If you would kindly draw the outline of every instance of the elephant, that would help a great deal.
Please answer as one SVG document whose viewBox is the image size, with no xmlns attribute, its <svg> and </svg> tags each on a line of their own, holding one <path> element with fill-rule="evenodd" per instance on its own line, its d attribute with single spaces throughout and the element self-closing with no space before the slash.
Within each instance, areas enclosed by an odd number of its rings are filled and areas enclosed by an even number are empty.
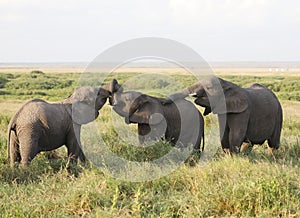
<svg viewBox="0 0 300 218">
<path fill-rule="evenodd" d="M 196 97 L 195 103 L 205 108 L 204 115 L 211 113 L 217 114 L 218 118 L 222 148 L 225 152 L 234 153 L 239 153 L 244 142 L 252 145 L 257 144 L 261 145 L 267 140 L 268 144 L 272 151 L 279 148 L 282 125 L 282 108 L 280 103 L 276 96 L 273 92 L 262 85 L 256 83 L 251 85 L 249 88 L 242 88 L 231 82 L 215 77 L 208 77 L 193 85 L 184 89 L 182 92 L 171 95 L 169 97 L 170 102 L 179 99 L 187 97 L 188 95 Z"/>
<path fill-rule="evenodd" d="M 84 163 L 86 159 L 81 147 L 80 140 L 80 133 L 81 125 L 91 122 L 97 118 L 100 110 L 103 106 L 112 92 L 112 87 L 116 87 L 113 80 L 112 82 L 99 88 L 87 86 L 79 88 L 71 95 L 63 101 L 55 103 L 49 103 L 41 99 L 32 99 L 25 103 L 16 113 L 12 118 L 8 126 L 8 155 L 12 167 L 16 161 L 22 164 L 25 168 L 35 156 L 40 152 L 54 150 L 66 144 L 69 157 L 71 161 L 76 163 L 78 158 Z"/>
<path fill-rule="evenodd" d="M 175 102 L 165 104 L 161 103 L 166 99 L 150 96 L 139 92 L 131 91 L 124 92 L 119 90 L 119 91 L 113 93 L 110 102 L 113 107 L 113 109 L 116 113 L 125 118 L 126 124 L 134 123 L 138 123 L 138 138 L 141 145 L 150 140 L 155 140 L 164 138 L 173 145 L 180 146 L 187 146 L 192 145 L 197 152 L 200 152 L 201 138 L 202 140 L 202 152 L 204 148 L 204 121 L 202 116 L 194 104 L 184 99 L 180 99 Z"/>
</svg>

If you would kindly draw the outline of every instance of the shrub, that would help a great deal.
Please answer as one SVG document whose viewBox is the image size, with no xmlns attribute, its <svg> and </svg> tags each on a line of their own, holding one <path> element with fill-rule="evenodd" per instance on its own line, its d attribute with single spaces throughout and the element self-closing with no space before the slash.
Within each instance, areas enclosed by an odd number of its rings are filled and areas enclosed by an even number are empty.
<svg viewBox="0 0 300 218">
<path fill-rule="evenodd" d="M 1 78 L 0 76 L 0 88 L 4 88 L 6 83 L 9 81 L 5 78 Z"/>
<path fill-rule="evenodd" d="M 35 70 L 30 72 L 31 74 L 44 75 L 45 73 L 39 70 Z"/>
</svg>

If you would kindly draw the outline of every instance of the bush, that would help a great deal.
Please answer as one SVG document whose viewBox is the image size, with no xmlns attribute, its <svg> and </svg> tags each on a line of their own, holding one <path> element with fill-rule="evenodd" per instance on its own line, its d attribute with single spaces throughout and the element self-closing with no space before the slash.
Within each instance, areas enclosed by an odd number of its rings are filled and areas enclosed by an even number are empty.
<svg viewBox="0 0 300 218">
<path fill-rule="evenodd" d="M 6 73 L 6 78 L 9 79 L 13 79 L 14 77 L 14 75 L 10 73 L 8 73 L 7 75 Z"/>
<path fill-rule="evenodd" d="M 1 78 L 0 76 L 0 88 L 4 88 L 6 83 L 9 81 L 5 78 Z"/>
<path fill-rule="evenodd" d="M 31 74 L 44 75 L 45 73 L 39 70 L 35 70 L 30 72 Z"/>
</svg>

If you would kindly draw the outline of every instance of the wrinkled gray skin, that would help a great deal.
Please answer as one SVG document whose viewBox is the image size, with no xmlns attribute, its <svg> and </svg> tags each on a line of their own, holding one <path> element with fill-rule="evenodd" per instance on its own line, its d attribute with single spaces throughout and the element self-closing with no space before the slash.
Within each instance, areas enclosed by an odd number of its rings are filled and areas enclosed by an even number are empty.
<svg viewBox="0 0 300 218">
<path fill-rule="evenodd" d="M 184 99 L 178 100 L 174 103 L 161 104 L 166 100 L 164 99 L 154 97 L 137 92 L 132 91 L 126 92 L 119 91 L 114 93 L 110 103 L 112 104 L 115 112 L 124 117 L 127 124 L 132 123 L 138 123 L 138 130 L 139 140 L 142 145 L 145 141 L 161 139 L 164 138 L 169 141 L 174 145 L 184 146 L 193 145 L 195 150 L 200 150 L 201 139 L 203 138 L 202 151 L 204 147 L 204 123 L 202 115 L 192 103 Z"/>
<path fill-rule="evenodd" d="M 111 92 L 111 88 L 114 84 L 109 84 L 101 88 L 87 87 L 82 87 L 77 90 L 68 98 L 58 103 L 49 103 L 40 99 L 34 99 L 27 102 L 19 109 L 11 120 L 8 127 L 8 154 L 12 166 L 16 162 L 21 162 L 22 166 L 27 166 L 32 159 L 41 151 L 49 151 L 61 147 L 62 145 L 66 145 L 68 151 L 68 155 L 73 163 L 79 157 L 82 162 L 85 162 L 86 158 L 81 148 L 80 141 L 80 129 L 82 124 L 88 123 L 94 120 L 98 117 L 99 111 L 105 103 Z"/>
<path fill-rule="evenodd" d="M 196 96 L 195 103 L 205 108 L 204 116 L 212 112 L 218 116 L 221 140 L 221 144 L 224 151 L 235 152 L 239 152 L 243 142 L 254 144 L 263 144 L 267 139 L 270 149 L 278 149 L 280 142 L 280 138 L 282 126 L 282 109 L 280 103 L 274 93 L 260 84 L 254 84 L 247 88 L 242 88 L 232 83 L 216 77 L 210 77 L 212 78 L 205 79 L 194 85 L 187 88 L 181 93 L 177 93 L 170 96 L 169 99 L 173 100 L 183 98 L 189 95 Z"/>
</svg>

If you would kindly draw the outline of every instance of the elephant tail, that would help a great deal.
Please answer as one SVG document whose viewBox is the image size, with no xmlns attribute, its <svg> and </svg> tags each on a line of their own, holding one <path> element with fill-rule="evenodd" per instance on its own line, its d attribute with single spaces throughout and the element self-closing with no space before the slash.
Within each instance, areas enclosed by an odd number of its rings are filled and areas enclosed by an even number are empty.
<svg viewBox="0 0 300 218">
<path fill-rule="evenodd" d="M 12 124 L 12 120 L 11 120 L 8 126 L 8 129 L 7 136 L 8 134 L 7 139 L 7 147 L 8 151 L 7 149 L 8 153 L 8 159 L 10 159 L 10 143 L 11 133 L 12 129 L 11 131 Z"/>
<path fill-rule="evenodd" d="M 15 113 L 15 114 L 11 119 L 8 126 L 7 138 L 8 154 L 8 158 L 12 164 L 13 163 L 16 161 L 18 161 L 18 163 L 21 159 L 19 150 L 18 146 L 17 127 L 17 120 L 18 118 L 21 114 L 23 109 L 29 104 L 33 102 L 37 102 L 44 101 L 39 99 L 33 99 L 28 101 Z"/>
<path fill-rule="evenodd" d="M 204 129 L 203 127 L 202 129 L 202 153 L 204 151 L 205 143 Z"/>
<path fill-rule="evenodd" d="M 279 103 L 278 114 L 277 123 L 276 128 L 273 134 L 273 137 L 275 140 L 273 143 L 274 148 L 277 149 L 278 149 L 280 145 L 280 141 L 282 126 L 283 118 L 283 114 L 281 105 Z"/>
<path fill-rule="evenodd" d="M 8 159 L 9 159 L 13 158 L 10 156 L 11 152 L 10 152 L 12 148 L 10 147 L 12 146 L 11 143 L 12 131 L 15 132 L 16 132 L 16 121 L 15 123 L 16 116 L 14 116 L 10 121 L 8 126 L 8 130 L 7 135 L 8 135 L 7 139 Z"/>
</svg>

